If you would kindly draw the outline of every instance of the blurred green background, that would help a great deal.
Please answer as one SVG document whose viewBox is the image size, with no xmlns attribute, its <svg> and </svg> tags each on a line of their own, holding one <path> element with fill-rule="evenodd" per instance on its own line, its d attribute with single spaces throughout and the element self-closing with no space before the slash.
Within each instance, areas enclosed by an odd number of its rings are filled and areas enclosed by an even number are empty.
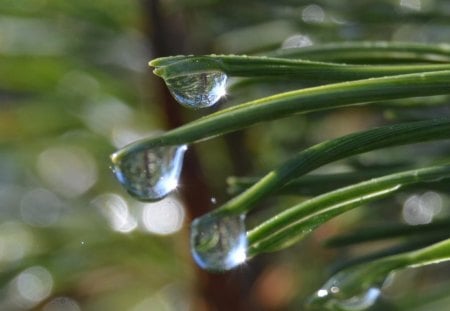
<svg viewBox="0 0 450 311">
<path fill-rule="evenodd" d="M 174 103 L 162 82 L 152 74 L 147 62 L 155 57 L 182 54 L 229 53 L 262 53 L 279 48 L 299 47 L 338 41 L 376 40 L 428 42 L 450 42 L 450 2 L 443 0 L 321 1 L 148 0 L 134 1 L 110 0 L 106 1 L 2 0 L 0 4 L 0 310 L 76 311 L 81 310 L 301 310 L 304 299 L 322 284 L 327 276 L 326 268 L 336 260 L 380 247 L 372 244 L 360 249 L 333 251 L 321 248 L 320 240 L 358 225 L 361 219 L 404 221 L 405 207 L 412 199 L 431 200 L 438 207 L 448 205 L 448 197 L 443 193 L 423 192 L 398 196 L 377 211 L 353 211 L 321 228 L 309 239 L 289 250 L 262 257 L 235 271 L 221 275 L 213 275 L 200 271 L 191 260 L 187 237 L 189 221 L 228 198 L 225 180 L 230 175 L 260 174 L 280 163 L 295 151 L 326 139 L 381 124 L 388 118 L 415 119 L 424 114 L 412 106 L 401 116 L 390 107 L 354 108 L 291 118 L 254 127 L 246 131 L 199 144 L 189 150 L 182 182 L 177 193 L 158 203 L 138 203 L 120 188 L 109 169 L 109 154 L 128 143 L 177 126 L 210 112 L 187 111 Z M 383 298 L 381 310 L 438 310 L 449 306 L 449 266 L 445 264 L 400 274 Z M 229 94 L 222 107 L 299 86 L 286 84 L 280 85 L 250 85 Z M 393 151 L 389 154 L 373 153 L 359 157 L 353 164 L 375 166 L 386 161 L 403 161 L 404 153 Z M 419 157 L 448 152 L 448 144 L 407 148 Z M 276 208 L 294 198 L 284 197 L 264 202 Z M 448 104 L 427 113 L 448 113 Z M 338 163 L 329 170 L 340 170 L 349 163 Z M 440 216 L 449 214 L 441 207 Z M 425 304 L 430 299 L 436 306 Z"/>
</svg>

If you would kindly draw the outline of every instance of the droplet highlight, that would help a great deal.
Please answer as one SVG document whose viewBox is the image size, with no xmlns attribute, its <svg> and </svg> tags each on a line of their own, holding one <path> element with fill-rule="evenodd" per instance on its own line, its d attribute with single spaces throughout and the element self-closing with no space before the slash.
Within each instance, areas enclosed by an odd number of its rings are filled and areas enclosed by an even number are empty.
<svg viewBox="0 0 450 311">
<path fill-rule="evenodd" d="M 354 311 L 362 311 L 367 309 L 374 305 L 381 294 L 381 289 L 383 282 L 376 284 L 368 284 L 360 283 L 358 288 L 346 287 L 347 276 L 345 272 L 341 272 L 332 278 L 310 298 L 309 303 L 312 310 L 331 310 Z"/>
<path fill-rule="evenodd" d="M 169 194 L 177 187 L 182 167 L 184 154 L 187 149 L 186 145 L 180 146 L 169 146 L 155 147 L 150 149 L 133 151 L 117 156 L 113 155 L 113 165 L 112 169 L 117 179 L 130 194 L 139 200 L 144 201 L 156 201 L 161 199 Z"/>
<path fill-rule="evenodd" d="M 183 106 L 194 109 L 204 108 L 212 106 L 218 102 L 226 93 L 226 89 L 227 75 L 220 71 L 209 71 L 178 76 L 173 78 L 166 79 L 165 82 L 169 90 L 175 99 Z"/>
<path fill-rule="evenodd" d="M 246 251 L 248 243 L 246 234 L 245 221 L 245 215 L 214 215 L 208 214 L 193 221 L 191 227 L 191 249 L 193 257 L 197 264 L 203 269 L 215 272 L 230 270 L 240 265 L 246 261 L 247 257 Z"/>
</svg>

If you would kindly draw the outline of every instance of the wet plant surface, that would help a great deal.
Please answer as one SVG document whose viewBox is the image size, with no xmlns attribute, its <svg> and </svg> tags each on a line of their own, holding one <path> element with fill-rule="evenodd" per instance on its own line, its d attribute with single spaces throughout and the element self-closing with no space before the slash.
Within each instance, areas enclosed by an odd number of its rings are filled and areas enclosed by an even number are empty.
<svg viewBox="0 0 450 311">
<path fill-rule="evenodd" d="M 28 2 L 8 1 L 0 5 L 0 272 L 0 310 L 307 310 L 445 310 L 449 304 L 450 283 L 448 269 L 450 254 L 449 210 L 450 150 L 450 13 L 447 1 L 276 1 L 78 1 L 72 4 L 53 0 Z"/>
</svg>

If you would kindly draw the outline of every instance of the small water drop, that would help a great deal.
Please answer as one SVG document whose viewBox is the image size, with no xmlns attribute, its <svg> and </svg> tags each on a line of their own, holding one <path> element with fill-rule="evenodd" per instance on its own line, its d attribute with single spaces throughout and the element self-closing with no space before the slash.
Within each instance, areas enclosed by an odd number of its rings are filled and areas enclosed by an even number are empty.
<svg viewBox="0 0 450 311">
<path fill-rule="evenodd" d="M 301 48 L 313 45 L 313 41 L 311 40 L 309 36 L 301 34 L 298 34 L 291 36 L 284 40 L 281 47 L 282 49 L 297 48 Z"/>
<path fill-rule="evenodd" d="M 184 75 L 167 79 L 165 80 L 166 84 L 174 98 L 182 105 L 194 109 L 210 107 L 217 103 L 226 93 L 226 86 L 227 76 L 225 73 L 218 71 L 212 71 L 208 72 L 204 72 Z"/>
<path fill-rule="evenodd" d="M 363 311 L 374 305 L 381 294 L 381 287 L 383 286 L 383 282 L 371 285 L 363 284 L 358 284 L 359 288 L 345 288 L 346 277 L 345 273 L 339 273 L 334 277 L 327 281 L 324 286 L 315 293 L 310 299 L 309 303 L 312 308 L 323 310 Z"/>
<path fill-rule="evenodd" d="M 379 297 L 381 293 L 380 289 L 376 287 L 371 287 L 360 295 L 351 297 L 352 298 L 347 299 L 337 302 L 337 305 L 342 309 L 352 311 L 365 310 L 374 305 L 376 301 Z"/>
<path fill-rule="evenodd" d="M 113 172 L 118 180 L 130 194 L 142 201 L 156 201 L 166 196 L 177 187 L 181 171 L 184 154 L 187 149 L 186 145 L 180 146 L 167 146 L 157 147 L 145 150 L 133 151 L 113 158 Z"/>
<path fill-rule="evenodd" d="M 225 215 L 220 216 L 214 215 L 206 215 L 194 220 L 191 226 L 191 251 L 196 262 L 201 268 L 211 271 L 223 271 L 232 269 L 245 262 L 247 258 L 246 253 L 247 245 L 247 241 L 245 223 L 245 215 Z"/>
</svg>

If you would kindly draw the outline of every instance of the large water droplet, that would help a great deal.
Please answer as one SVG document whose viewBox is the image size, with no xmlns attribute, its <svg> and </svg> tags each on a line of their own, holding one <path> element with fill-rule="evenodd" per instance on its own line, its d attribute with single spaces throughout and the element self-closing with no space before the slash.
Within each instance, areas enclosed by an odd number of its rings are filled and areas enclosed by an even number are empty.
<svg viewBox="0 0 450 311">
<path fill-rule="evenodd" d="M 309 303 L 312 308 L 316 308 L 322 310 L 360 311 L 365 310 L 373 306 L 381 294 L 381 288 L 384 282 L 380 282 L 376 284 L 359 284 L 359 288 L 345 288 L 346 277 L 345 272 L 341 272 L 326 282 L 324 286 L 315 293 L 313 297 L 311 297 Z"/>
<path fill-rule="evenodd" d="M 155 147 L 150 149 L 134 151 L 116 156 L 113 155 L 113 172 L 118 180 L 130 194 L 142 201 L 156 201 L 166 196 L 177 187 L 181 171 L 184 153 L 187 149 L 186 145 L 181 146 L 169 146 Z"/>
<path fill-rule="evenodd" d="M 226 93 L 226 88 L 227 75 L 219 71 L 211 71 L 207 72 L 203 72 L 179 76 L 165 80 L 167 86 L 174 97 L 180 104 L 189 108 L 193 108 L 195 109 L 209 107 L 217 103 Z"/>
<path fill-rule="evenodd" d="M 212 215 L 208 214 L 194 220 L 191 226 L 191 249 L 194 259 L 201 268 L 211 271 L 223 271 L 232 269 L 245 262 L 246 258 L 247 241 L 245 223 L 244 224 L 245 215 Z"/>
</svg>

